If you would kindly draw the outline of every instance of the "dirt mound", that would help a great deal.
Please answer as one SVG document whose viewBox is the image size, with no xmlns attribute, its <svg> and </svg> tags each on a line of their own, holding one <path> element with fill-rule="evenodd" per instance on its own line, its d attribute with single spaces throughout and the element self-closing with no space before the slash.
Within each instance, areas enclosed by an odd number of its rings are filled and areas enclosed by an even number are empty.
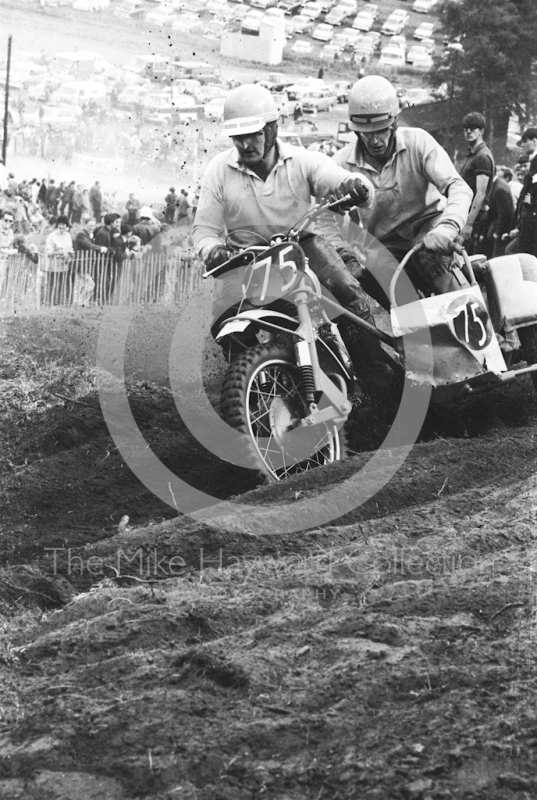
<svg viewBox="0 0 537 800">
<path fill-rule="evenodd" d="M 1 556 L 0 597 L 0 800 L 209 799 L 273 798 L 279 800 L 404 798 L 505 800 L 537 795 L 534 657 L 535 531 L 535 406 L 529 380 L 468 405 L 429 414 L 420 441 L 382 491 L 357 506 L 372 455 L 362 448 L 384 436 L 386 421 L 364 405 L 353 416 L 350 436 L 357 454 L 350 460 L 275 485 L 256 488 L 250 473 L 219 461 L 198 445 L 180 421 L 170 391 L 144 382 L 128 386 L 130 408 L 147 444 L 171 470 L 223 501 L 195 519 L 183 517 L 149 493 L 125 464 L 103 422 L 92 371 L 63 357 L 44 365 L 30 355 L 5 353 L 2 369 Z M 315 502 L 341 487 L 355 503 L 344 515 L 337 504 L 329 522 L 298 533 L 277 533 L 283 519 L 305 515 Z M 377 472 L 398 454 L 380 450 Z"/>
</svg>

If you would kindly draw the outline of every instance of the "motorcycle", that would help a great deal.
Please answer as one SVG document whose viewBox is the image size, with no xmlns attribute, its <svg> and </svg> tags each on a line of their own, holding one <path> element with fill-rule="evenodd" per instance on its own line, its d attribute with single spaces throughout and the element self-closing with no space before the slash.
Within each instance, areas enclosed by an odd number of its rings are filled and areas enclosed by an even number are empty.
<svg viewBox="0 0 537 800">
<path fill-rule="evenodd" d="M 251 465 L 268 483 L 346 458 L 345 425 L 353 405 L 349 398 L 359 390 L 349 354 L 333 317 L 344 315 L 389 346 L 394 369 L 404 370 L 407 383 L 431 388 L 433 404 L 497 388 L 529 373 L 537 390 L 537 258 L 523 253 L 486 260 L 482 255 L 469 257 L 463 248 L 459 249 L 460 288 L 446 293 L 418 297 L 413 302 L 397 303 L 397 285 L 417 248 L 410 250 L 394 272 L 389 289 L 392 337 L 340 306 L 324 293 L 299 244 L 306 227 L 325 211 L 348 207 L 349 197 L 335 202 L 315 205 L 293 228 L 267 242 L 238 247 L 228 235 L 227 245 L 238 250 L 227 262 L 204 273 L 205 278 L 239 277 L 240 297 L 213 325 L 213 336 L 226 353 L 229 364 L 221 394 L 221 416 L 230 426 L 244 434 Z M 513 368 L 510 362 L 519 340 L 527 365 Z"/>
<path fill-rule="evenodd" d="M 225 300 L 222 304 L 224 311 L 212 327 L 213 337 L 222 347 L 229 362 L 221 393 L 220 413 L 227 424 L 245 435 L 251 464 L 267 482 L 274 481 L 346 458 L 344 427 L 352 407 L 350 399 L 356 388 L 352 363 L 336 323 L 328 316 L 325 306 L 331 303 L 340 314 L 345 310 L 323 295 L 320 282 L 309 266 L 300 242 L 309 224 L 326 211 L 336 211 L 349 204 L 349 196 L 337 201 L 314 205 L 288 232 L 274 236 L 271 241 L 244 246 L 226 262 L 204 273 L 203 278 L 231 279 L 229 285 L 240 286 L 240 299 L 236 302 Z M 238 247 L 233 240 L 241 231 L 227 236 L 226 245 L 232 250 Z M 374 327 L 364 322 L 374 332 Z"/>
</svg>

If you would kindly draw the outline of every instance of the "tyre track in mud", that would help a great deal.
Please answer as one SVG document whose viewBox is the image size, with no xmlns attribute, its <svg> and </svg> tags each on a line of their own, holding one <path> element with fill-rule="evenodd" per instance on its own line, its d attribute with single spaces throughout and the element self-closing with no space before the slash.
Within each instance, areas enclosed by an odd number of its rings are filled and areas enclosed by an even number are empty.
<svg viewBox="0 0 537 800">
<path fill-rule="evenodd" d="M 65 608 L 22 627 L 12 638 L 11 661 L 4 662 L 4 706 L 13 716 L 8 736 L 0 729 L 0 798 L 38 800 L 45 787 L 51 800 L 69 795 L 86 800 L 105 792 L 109 800 L 138 797 L 170 800 L 178 792 L 189 800 L 271 798 L 275 800 L 421 798 L 500 800 L 533 795 L 535 788 L 535 723 L 531 710 L 535 698 L 533 609 L 537 483 L 533 474 L 535 425 L 499 437 L 417 444 L 391 494 L 382 499 L 376 514 L 363 508 L 349 523 L 282 539 L 278 550 L 265 537 L 229 537 L 182 518 L 124 532 L 76 553 L 87 559 L 113 559 L 119 548 L 130 558 L 136 552 L 182 555 L 180 571 L 122 582 L 110 570 L 92 573 L 93 590 L 74 595 Z M 348 463 L 289 482 L 313 493 L 315 484 L 340 479 L 353 465 Z M 277 503 L 277 486 L 251 492 L 250 501 Z M 431 467 L 451 469 L 453 485 L 440 492 L 442 476 Z M 219 565 L 213 546 L 227 547 L 234 558 Z M 207 565 L 194 564 L 193 545 L 206 548 Z M 69 576 L 79 591 L 89 588 L 88 576 Z M 421 488 L 411 504 L 409 489 L 418 481 Z M 139 565 L 134 558 L 129 570 L 136 579 Z M 498 473 L 498 455 L 506 470 L 501 480 Z"/>
</svg>

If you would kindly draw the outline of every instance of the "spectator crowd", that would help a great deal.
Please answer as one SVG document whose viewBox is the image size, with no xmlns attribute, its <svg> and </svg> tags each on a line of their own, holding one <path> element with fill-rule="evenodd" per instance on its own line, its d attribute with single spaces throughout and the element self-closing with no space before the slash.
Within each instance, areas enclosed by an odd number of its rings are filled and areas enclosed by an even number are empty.
<svg viewBox="0 0 537 800">
<path fill-rule="evenodd" d="M 48 304 L 79 302 L 108 302 L 128 264 L 133 275 L 145 254 L 190 253 L 190 228 L 197 201 L 197 193 L 191 198 L 184 187 L 177 195 L 173 186 L 156 208 L 141 202 L 132 192 L 124 204 L 120 203 L 115 192 L 106 192 L 97 181 L 89 188 L 75 181 L 57 181 L 53 178 L 18 180 L 0 159 L 0 304 L 8 290 L 9 280 L 15 273 L 15 261 L 25 269 L 32 269 L 41 275 L 41 301 Z"/>
</svg>

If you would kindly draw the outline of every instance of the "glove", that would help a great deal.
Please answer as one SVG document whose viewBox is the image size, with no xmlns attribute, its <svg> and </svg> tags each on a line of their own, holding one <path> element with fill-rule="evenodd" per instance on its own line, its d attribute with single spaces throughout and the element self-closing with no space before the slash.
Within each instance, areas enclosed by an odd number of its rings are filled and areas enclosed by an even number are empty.
<svg viewBox="0 0 537 800">
<path fill-rule="evenodd" d="M 348 194 L 351 198 L 354 206 L 368 203 L 370 199 L 370 194 L 369 190 L 361 178 L 357 176 L 353 176 L 342 181 L 337 190 L 337 196 L 341 198 Z"/>
<path fill-rule="evenodd" d="M 215 268 L 226 262 L 231 256 L 230 251 L 223 245 L 215 245 L 210 252 L 206 259 L 206 266 L 208 270 Z"/>
<path fill-rule="evenodd" d="M 434 252 L 445 255 L 451 255 L 454 250 L 454 246 L 460 238 L 457 230 L 453 225 L 442 223 L 427 233 L 423 240 L 423 246 L 427 249 Z"/>
</svg>

